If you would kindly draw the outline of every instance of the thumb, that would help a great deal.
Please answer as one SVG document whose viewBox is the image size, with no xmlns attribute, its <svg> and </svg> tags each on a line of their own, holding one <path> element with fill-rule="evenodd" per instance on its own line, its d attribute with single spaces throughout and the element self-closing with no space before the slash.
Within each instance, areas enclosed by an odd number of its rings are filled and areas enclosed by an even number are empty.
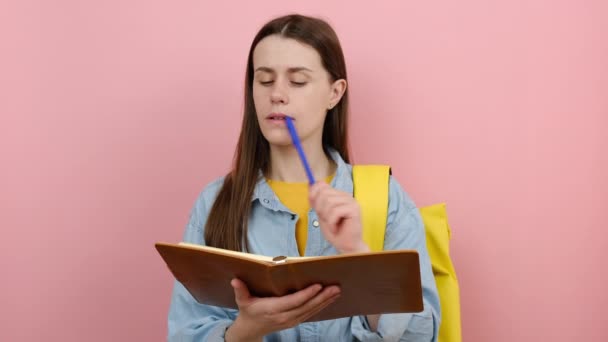
<svg viewBox="0 0 608 342">
<path fill-rule="evenodd" d="M 234 290 L 235 298 L 237 305 L 241 306 L 241 304 L 245 304 L 250 298 L 251 297 L 247 287 L 246 284 L 237 278 L 234 278 L 230 283 Z"/>
<path fill-rule="evenodd" d="M 309 201 L 314 208 L 314 206 L 319 193 L 324 186 L 327 186 L 327 184 L 321 181 L 317 181 L 317 182 L 310 186 L 309 189 Z"/>
</svg>

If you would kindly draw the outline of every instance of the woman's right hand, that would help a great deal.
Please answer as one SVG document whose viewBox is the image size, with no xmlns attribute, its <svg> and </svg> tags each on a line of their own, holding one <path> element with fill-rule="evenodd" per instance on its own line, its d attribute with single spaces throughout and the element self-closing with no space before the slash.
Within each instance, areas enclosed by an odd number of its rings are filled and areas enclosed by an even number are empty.
<svg viewBox="0 0 608 342">
<path fill-rule="evenodd" d="M 239 309 L 239 313 L 236 319 L 226 332 L 226 341 L 261 341 L 264 336 L 273 332 L 293 327 L 305 321 L 332 303 L 339 297 L 340 289 L 336 286 L 329 286 L 325 288 L 318 284 L 310 286 L 297 292 L 280 297 L 259 298 L 251 295 L 245 283 L 235 278 L 231 282 L 235 295 L 235 299 Z"/>
</svg>

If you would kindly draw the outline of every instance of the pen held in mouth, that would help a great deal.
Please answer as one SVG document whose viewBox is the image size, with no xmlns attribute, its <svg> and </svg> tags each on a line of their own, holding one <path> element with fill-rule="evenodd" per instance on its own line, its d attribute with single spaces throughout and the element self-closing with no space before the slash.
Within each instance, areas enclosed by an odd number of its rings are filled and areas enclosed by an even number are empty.
<svg viewBox="0 0 608 342">
<path fill-rule="evenodd" d="M 287 127 L 292 139 L 292 141 L 299 155 L 306 172 L 310 185 L 313 185 L 315 182 L 315 180 L 301 145 L 299 137 L 293 123 L 293 118 L 289 117 L 290 116 L 285 116 L 285 120 Z"/>
</svg>

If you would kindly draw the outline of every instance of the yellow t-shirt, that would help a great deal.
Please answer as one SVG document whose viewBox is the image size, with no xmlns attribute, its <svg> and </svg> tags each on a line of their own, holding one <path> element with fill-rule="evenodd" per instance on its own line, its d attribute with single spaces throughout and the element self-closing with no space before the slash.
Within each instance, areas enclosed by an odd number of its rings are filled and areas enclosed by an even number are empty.
<svg viewBox="0 0 608 342">
<path fill-rule="evenodd" d="M 309 196 L 309 184 L 306 182 L 298 183 L 300 182 L 293 183 L 267 179 L 267 182 L 279 199 L 288 209 L 297 214 L 299 218 L 296 224 L 296 240 L 299 252 L 303 257 L 306 248 L 308 224 L 308 213 L 310 209 Z M 325 179 L 325 182 L 329 184 L 333 178 L 333 174 Z"/>
</svg>

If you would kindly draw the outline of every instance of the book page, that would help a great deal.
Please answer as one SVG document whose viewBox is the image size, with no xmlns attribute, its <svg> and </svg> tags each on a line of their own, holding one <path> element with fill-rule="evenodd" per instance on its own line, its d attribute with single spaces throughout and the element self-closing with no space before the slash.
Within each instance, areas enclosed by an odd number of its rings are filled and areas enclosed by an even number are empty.
<svg viewBox="0 0 608 342">
<path fill-rule="evenodd" d="M 253 260 L 266 262 L 273 263 L 273 257 L 255 254 L 249 253 L 240 252 L 218 248 L 189 243 L 183 242 L 179 242 L 178 245 L 183 246 L 204 250 L 215 253 L 242 258 Z M 283 260 L 288 261 L 293 260 L 291 261 L 310 259 L 315 257 L 288 257 Z"/>
<path fill-rule="evenodd" d="M 248 253 L 240 252 L 213 247 L 183 242 L 180 242 L 179 245 L 184 246 L 190 247 L 198 249 L 205 250 L 215 253 L 221 254 L 243 258 L 260 261 L 272 262 L 273 257 Z"/>
</svg>

